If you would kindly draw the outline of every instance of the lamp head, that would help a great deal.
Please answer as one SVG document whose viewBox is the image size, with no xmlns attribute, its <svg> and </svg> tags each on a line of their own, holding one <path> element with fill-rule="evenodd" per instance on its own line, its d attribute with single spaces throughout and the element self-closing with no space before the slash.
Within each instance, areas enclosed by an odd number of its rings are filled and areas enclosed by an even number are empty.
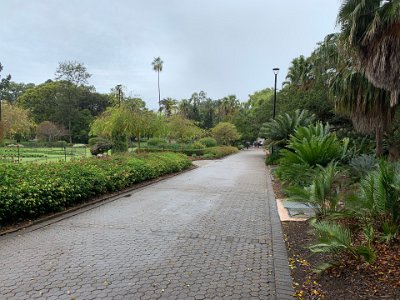
<svg viewBox="0 0 400 300">
<path fill-rule="evenodd" d="M 276 76 L 277 75 L 280 69 L 278 68 L 273 68 L 273 72 Z"/>
</svg>

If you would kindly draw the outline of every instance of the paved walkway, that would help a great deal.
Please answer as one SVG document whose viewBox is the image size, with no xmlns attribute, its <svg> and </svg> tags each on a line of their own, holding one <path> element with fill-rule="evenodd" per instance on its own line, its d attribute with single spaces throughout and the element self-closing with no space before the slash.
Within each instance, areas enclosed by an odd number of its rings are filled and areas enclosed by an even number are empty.
<svg viewBox="0 0 400 300">
<path fill-rule="evenodd" d="M 103 205 L 69 218 L 38 228 L 31 228 L 19 233 L 0 237 L 0 299 L 157 299 L 291 299 L 291 284 L 281 229 L 261 150 L 247 150 L 224 159 L 205 163 L 200 168 L 135 191 L 113 202 Z"/>
</svg>

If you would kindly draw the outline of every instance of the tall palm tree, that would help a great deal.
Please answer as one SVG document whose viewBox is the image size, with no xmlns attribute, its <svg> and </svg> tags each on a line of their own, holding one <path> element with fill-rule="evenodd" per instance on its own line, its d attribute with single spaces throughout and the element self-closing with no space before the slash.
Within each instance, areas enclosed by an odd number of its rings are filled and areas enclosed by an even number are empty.
<svg viewBox="0 0 400 300">
<path fill-rule="evenodd" d="M 359 65 L 365 72 L 366 77 L 377 87 L 384 89 L 391 92 L 390 101 L 391 106 L 397 105 L 400 90 L 400 1 L 394 0 L 344 0 L 338 15 L 337 22 L 341 26 L 342 36 L 349 47 L 355 50 Z"/>
<path fill-rule="evenodd" d="M 159 105 L 159 111 L 161 111 L 161 101 L 160 90 L 160 86 L 159 73 L 162 71 L 163 67 L 163 62 L 160 57 L 156 57 L 158 58 L 154 58 L 153 63 L 152 61 L 153 70 L 157 72 L 158 78 L 158 87 Z"/>
</svg>

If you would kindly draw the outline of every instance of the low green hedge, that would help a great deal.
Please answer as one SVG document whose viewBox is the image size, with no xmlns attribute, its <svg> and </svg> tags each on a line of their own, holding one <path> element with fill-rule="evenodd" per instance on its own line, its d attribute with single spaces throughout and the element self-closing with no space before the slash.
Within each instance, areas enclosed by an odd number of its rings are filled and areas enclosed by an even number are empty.
<svg viewBox="0 0 400 300">
<path fill-rule="evenodd" d="M 216 146 L 218 147 L 214 147 L 199 149 L 176 149 L 172 150 L 170 149 L 168 150 L 156 148 L 141 148 L 141 151 L 150 152 L 154 152 L 171 151 L 177 153 L 177 152 L 185 154 L 189 156 L 204 156 L 208 158 L 221 158 L 231 154 L 237 153 L 239 151 L 236 147 L 228 146 Z"/>
<path fill-rule="evenodd" d="M 230 146 L 219 146 L 215 147 L 212 147 L 204 149 L 204 155 L 211 156 L 212 156 L 215 158 L 221 158 L 238 152 L 239 151 L 238 148 Z"/>
<path fill-rule="evenodd" d="M 174 153 L 150 153 L 137 155 L 124 155 L 100 159 L 93 158 L 76 161 L 51 163 L 45 165 L 41 164 L 8 164 L 0 165 L 0 226 L 24 220 L 32 219 L 44 214 L 61 211 L 68 207 L 79 203 L 91 197 L 120 190 L 133 184 L 158 177 L 162 175 L 179 171 L 189 167 L 191 163 L 185 155 Z"/>
</svg>

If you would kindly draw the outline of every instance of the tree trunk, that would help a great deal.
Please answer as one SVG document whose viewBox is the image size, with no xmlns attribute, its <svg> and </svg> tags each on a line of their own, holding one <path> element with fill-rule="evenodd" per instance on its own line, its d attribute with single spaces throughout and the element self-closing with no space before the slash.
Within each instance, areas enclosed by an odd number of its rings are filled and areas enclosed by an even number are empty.
<svg viewBox="0 0 400 300">
<path fill-rule="evenodd" d="M 140 133 L 138 136 L 138 152 L 140 152 L 141 138 Z"/>
<path fill-rule="evenodd" d="M 160 88 L 159 75 L 160 71 L 158 69 L 158 92 L 159 96 L 158 94 L 159 98 L 159 112 L 161 115 L 161 101 L 160 92 Z"/>
<path fill-rule="evenodd" d="M 381 126 L 378 126 L 376 129 L 376 156 L 378 157 L 382 157 L 383 155 L 383 130 Z"/>
<path fill-rule="evenodd" d="M 72 144 L 72 137 L 71 124 L 71 120 L 69 120 L 69 125 L 68 123 L 69 131 L 69 136 L 70 144 Z"/>
<path fill-rule="evenodd" d="M 398 161 L 400 157 L 400 153 L 399 148 L 397 144 L 390 144 L 389 149 L 389 160 L 393 162 Z"/>
</svg>

